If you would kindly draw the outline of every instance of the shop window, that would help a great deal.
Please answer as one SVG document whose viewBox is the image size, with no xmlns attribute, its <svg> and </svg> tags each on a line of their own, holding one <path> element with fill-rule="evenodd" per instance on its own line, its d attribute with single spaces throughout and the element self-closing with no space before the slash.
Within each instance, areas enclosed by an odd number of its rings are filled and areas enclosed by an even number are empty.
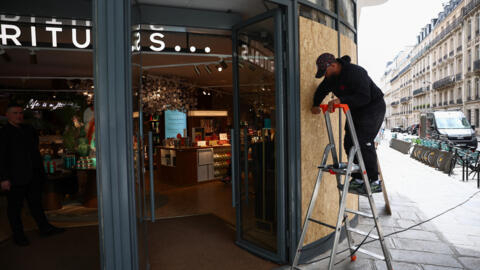
<svg viewBox="0 0 480 270">
<path fill-rule="evenodd" d="M 355 5 L 352 0 L 342 0 L 340 1 L 339 10 L 339 17 L 346 22 L 352 26 L 355 26 Z"/>
<path fill-rule="evenodd" d="M 307 0 L 307 1 L 317 5 L 333 13 L 335 13 L 336 7 L 336 0 Z"/>
<path fill-rule="evenodd" d="M 344 35 L 353 40 L 355 40 L 355 33 L 349 29 L 349 28 L 342 24 L 340 24 L 340 33 Z"/>
<path fill-rule="evenodd" d="M 331 17 L 319 11 L 305 5 L 300 4 L 299 7 L 299 12 L 300 16 L 307 18 L 325 25 L 334 29 L 337 28 L 334 26 L 336 26 L 334 18 Z"/>
</svg>

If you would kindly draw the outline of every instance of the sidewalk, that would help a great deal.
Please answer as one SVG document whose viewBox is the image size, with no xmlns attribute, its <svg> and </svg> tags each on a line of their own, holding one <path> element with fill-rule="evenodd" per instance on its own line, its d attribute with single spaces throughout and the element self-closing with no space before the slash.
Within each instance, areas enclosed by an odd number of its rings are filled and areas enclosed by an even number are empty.
<svg viewBox="0 0 480 270">
<path fill-rule="evenodd" d="M 476 186 L 476 181 L 461 182 L 461 169 L 456 169 L 454 175 L 449 176 L 423 164 L 389 147 L 389 143 L 386 139 L 378 148 L 378 153 L 392 209 L 392 216 L 388 216 L 383 212 L 384 206 L 383 196 L 379 193 L 374 195 L 377 208 L 381 214 L 381 224 L 385 235 L 404 229 L 436 215 L 464 201 L 479 190 Z M 480 194 L 477 194 L 467 203 L 431 221 L 409 230 L 390 236 L 386 240 L 393 258 L 393 269 L 398 270 L 438 270 L 461 269 L 480 269 Z M 336 262 L 343 260 L 334 269 L 384 270 L 386 266 L 384 261 L 380 261 L 366 255 L 359 253 L 355 262 L 350 262 L 348 251 L 336 256 Z M 308 265 L 303 265 L 299 269 L 328 269 L 328 259 Z M 373 220 L 360 217 L 358 228 L 368 232 L 373 224 Z M 371 251 L 381 254 L 380 244 L 376 242 L 362 246 Z M 368 211 L 368 200 L 364 197 L 360 198 L 360 209 Z M 364 237 L 353 234 L 355 242 L 359 243 Z M 347 246 L 344 240 L 338 250 L 344 250 Z M 329 256 L 328 252 L 318 256 L 315 260 Z M 290 269 L 286 265 L 278 269 Z M 389 133 L 386 137 L 390 138 Z"/>
</svg>

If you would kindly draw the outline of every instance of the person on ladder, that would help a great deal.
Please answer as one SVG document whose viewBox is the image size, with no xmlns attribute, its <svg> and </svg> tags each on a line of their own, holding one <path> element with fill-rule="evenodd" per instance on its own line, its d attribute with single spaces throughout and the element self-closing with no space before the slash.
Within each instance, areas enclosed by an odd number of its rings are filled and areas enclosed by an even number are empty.
<svg viewBox="0 0 480 270">
<path fill-rule="evenodd" d="M 329 111 L 332 112 L 334 104 L 347 104 L 350 109 L 364 161 L 372 193 L 382 192 L 381 182 L 378 178 L 377 156 L 374 141 L 384 119 L 386 107 L 382 91 L 372 80 L 365 69 L 357 65 L 351 63 L 351 58 L 347 55 L 340 58 L 335 58 L 331 53 L 323 53 L 318 57 L 316 62 L 317 68 L 316 78 L 325 77 L 318 87 L 314 95 L 313 106 L 311 110 L 313 114 L 318 114 L 322 111 L 319 106 L 327 95 L 332 91 L 337 98 L 328 102 Z M 349 188 L 349 192 L 360 194 L 366 194 L 366 192 L 361 173 L 353 173 Z M 345 128 L 344 147 L 347 154 L 353 144 L 346 122 Z M 355 163 L 358 163 L 355 157 Z"/>
</svg>

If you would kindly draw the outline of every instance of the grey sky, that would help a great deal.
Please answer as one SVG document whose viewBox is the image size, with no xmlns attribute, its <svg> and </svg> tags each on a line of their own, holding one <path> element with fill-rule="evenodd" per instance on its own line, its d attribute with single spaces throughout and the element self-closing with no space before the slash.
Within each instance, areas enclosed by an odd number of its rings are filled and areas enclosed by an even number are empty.
<svg viewBox="0 0 480 270">
<path fill-rule="evenodd" d="M 442 3 L 447 2 L 446 0 L 390 0 L 384 4 L 377 6 L 362 8 L 358 29 L 359 33 L 358 38 L 359 64 L 366 69 L 374 81 L 378 84 L 379 80 L 385 69 L 386 63 L 392 59 L 403 48 L 408 45 L 414 45 L 416 42 L 416 38 L 422 27 L 431 21 L 432 18 L 437 17 L 439 12 L 443 10 Z"/>
</svg>

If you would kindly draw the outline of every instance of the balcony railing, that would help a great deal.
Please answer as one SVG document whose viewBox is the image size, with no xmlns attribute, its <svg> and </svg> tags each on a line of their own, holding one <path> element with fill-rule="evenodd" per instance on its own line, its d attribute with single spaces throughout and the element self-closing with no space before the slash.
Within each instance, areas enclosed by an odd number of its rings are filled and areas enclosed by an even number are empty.
<svg viewBox="0 0 480 270">
<path fill-rule="evenodd" d="M 436 61 L 434 61 L 433 64 L 434 68 L 436 65 Z"/>
<path fill-rule="evenodd" d="M 471 11 L 479 5 L 480 5 L 480 0 L 472 0 L 471 2 L 466 5 L 466 6 L 462 8 L 462 16 L 465 16 Z"/>
<path fill-rule="evenodd" d="M 457 99 L 456 103 L 458 104 L 462 104 L 462 99 Z"/>
<path fill-rule="evenodd" d="M 442 61 L 442 58 L 439 58 L 438 61 L 439 65 Z"/>
<path fill-rule="evenodd" d="M 447 55 L 444 55 L 443 58 L 443 60 L 446 60 L 447 59 Z"/>
<path fill-rule="evenodd" d="M 425 92 L 423 87 L 420 88 L 413 91 L 413 96 L 416 96 L 421 94 Z"/>
<path fill-rule="evenodd" d="M 467 38 L 467 41 L 471 41 L 471 36 L 470 34 Z"/>
<path fill-rule="evenodd" d="M 449 56 L 452 57 L 454 55 L 454 51 L 453 50 L 449 52 Z"/>
<path fill-rule="evenodd" d="M 450 105 L 456 103 L 452 100 L 450 100 L 449 103 Z"/>
<path fill-rule="evenodd" d="M 432 107 L 436 107 L 437 106 L 435 102 L 434 104 L 433 102 Z"/>
<path fill-rule="evenodd" d="M 443 102 L 443 106 L 445 106 L 449 103 L 446 101 L 445 101 Z"/>
<path fill-rule="evenodd" d="M 470 72 L 471 70 L 471 66 L 467 67 L 467 72 Z"/>
<path fill-rule="evenodd" d="M 427 87 L 426 85 L 425 91 L 429 91 L 430 89 L 430 85 L 428 85 Z"/>
<path fill-rule="evenodd" d="M 433 83 L 433 89 L 437 89 L 448 86 L 454 84 L 455 80 L 455 77 L 451 76 L 447 76 L 449 77 L 446 77 Z"/>
<path fill-rule="evenodd" d="M 475 61 L 474 62 L 474 66 L 473 64 L 474 68 L 474 71 L 480 71 L 480 59 Z"/>
<path fill-rule="evenodd" d="M 467 101 L 471 101 L 472 99 L 471 95 L 470 97 L 469 95 L 467 98 Z"/>
<path fill-rule="evenodd" d="M 391 103 L 391 106 L 395 106 L 399 104 L 399 101 L 395 101 Z"/>
<path fill-rule="evenodd" d="M 457 46 L 457 52 L 461 52 L 462 50 L 462 46 L 461 44 L 458 48 Z"/>
<path fill-rule="evenodd" d="M 456 73 L 455 80 L 456 81 L 460 81 L 462 78 L 462 73 L 458 73 L 457 75 Z"/>
</svg>

